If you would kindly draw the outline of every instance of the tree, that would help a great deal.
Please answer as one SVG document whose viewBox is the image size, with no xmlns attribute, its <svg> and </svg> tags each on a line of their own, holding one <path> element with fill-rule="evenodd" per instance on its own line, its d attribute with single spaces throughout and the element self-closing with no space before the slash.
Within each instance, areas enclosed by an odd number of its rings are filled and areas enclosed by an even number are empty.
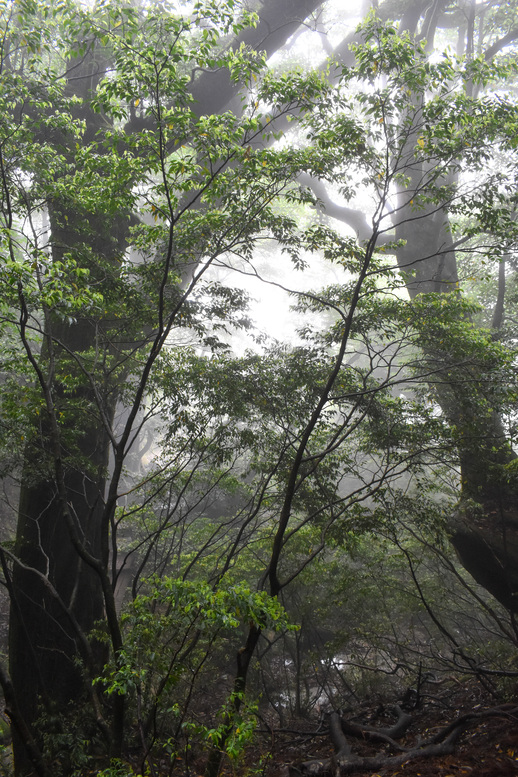
<svg viewBox="0 0 518 777">
<path fill-rule="evenodd" d="M 491 390 L 492 371 L 496 364 L 489 342 L 477 355 L 477 330 L 471 332 L 471 316 L 458 298 L 459 278 L 455 248 L 467 242 L 467 252 L 480 251 L 473 237 L 485 234 L 488 244 L 482 249 L 493 257 L 502 257 L 515 243 L 513 195 L 507 184 L 514 175 L 514 102 L 496 98 L 492 119 L 485 113 L 481 128 L 475 94 L 492 80 L 506 78 L 505 64 L 491 67 L 490 61 L 497 47 L 478 59 L 467 58 L 462 78 L 463 90 L 456 90 L 454 71 L 447 75 L 448 59 L 442 61 L 443 92 L 436 79 L 433 99 L 426 101 L 421 87 L 434 70 L 428 66 L 425 52 L 413 62 L 413 74 L 407 78 L 402 37 L 392 37 L 393 45 L 373 31 L 369 58 L 376 57 L 379 69 L 387 68 L 389 83 L 398 84 L 411 99 L 400 107 L 398 119 L 383 118 L 389 138 L 394 161 L 413 159 L 412 165 L 405 165 L 405 180 L 395 175 L 396 207 L 390 216 L 399 245 L 396 254 L 399 268 L 406 274 L 409 294 L 415 299 L 428 294 L 429 312 L 440 320 L 437 327 L 426 317 L 426 331 L 419 340 L 431 370 L 440 374 L 434 385 L 435 395 L 454 432 L 460 459 L 463 503 L 452 522 L 452 540 L 468 570 L 509 609 L 515 609 L 514 549 L 514 482 L 508 469 L 515 457 L 501 420 L 501 398 Z M 461 194 L 468 164 L 484 175 L 495 148 L 499 156 L 498 166 L 470 202 L 470 222 L 458 227 L 454 217 L 468 213 Z M 383 111 L 384 93 L 380 90 L 372 98 L 374 113 Z M 472 513 L 472 499 L 486 517 L 484 530 Z M 457 334 L 445 336 L 444 325 L 452 312 Z M 477 141 L 492 126 L 486 148 L 477 150 Z M 457 340 L 461 319 L 466 320 L 464 343 Z M 431 174 L 436 196 L 427 191 Z M 372 58 L 363 63 L 369 70 Z"/>
<path fill-rule="evenodd" d="M 97 690 L 90 685 L 106 658 L 106 651 L 87 635 L 97 621 L 105 618 L 112 652 L 118 656 L 123 646 L 114 597 L 117 573 L 116 510 L 124 464 L 148 413 L 140 415 L 151 373 L 172 332 L 188 328 L 210 348 L 219 346 L 213 329 L 226 325 L 242 304 L 240 295 L 205 278 L 219 257 L 229 252 L 249 255 L 257 238 L 268 231 L 289 245 L 294 225 L 271 206 L 282 193 L 294 202 L 302 198 L 298 191 L 287 189 L 307 155 L 267 151 L 250 159 L 249 144 L 268 134 L 274 115 L 291 110 L 311 110 L 323 86 L 320 77 L 301 78 L 278 94 L 272 116 L 260 115 L 252 101 L 242 115 L 196 115 L 189 87 L 198 70 L 226 70 L 229 90 L 254 81 L 263 58 L 244 48 L 221 50 L 218 38 L 238 33 L 255 18 L 246 15 L 237 23 L 232 7 L 197 7 L 190 17 L 160 11 L 104 6 L 89 12 L 69 4 L 53 9 L 32 3 L 3 7 L 4 122 L 2 152 L 5 336 L 23 346 L 24 360 L 19 374 L 31 382 L 20 418 L 23 466 L 16 548 L 3 560 L 12 602 L 10 644 L 11 672 L 17 703 L 13 714 L 18 769 L 24 770 L 24 727 L 33 725 L 42 702 L 46 715 L 83 697 L 85 686 L 76 658 L 82 658 L 98 723 L 116 755 L 121 749 L 124 697 L 115 693 L 111 733 L 103 722 Z M 212 300 L 203 305 L 205 323 L 196 315 L 203 297 Z M 121 401 L 126 413 L 120 422 L 115 411 Z"/>
<path fill-rule="evenodd" d="M 458 96 L 457 83 L 484 84 L 513 70 L 472 60 L 460 68 L 450 59 L 432 66 L 423 48 L 372 17 L 357 38 L 354 67 L 284 74 L 265 70 L 265 57 L 246 47 L 263 41 L 265 28 L 284 31 L 267 38 L 268 55 L 297 27 L 287 4 L 264 3 L 260 20 L 229 5 L 197 4 L 190 14 L 164 8 L 102 5 L 88 12 L 68 3 L 53 9 L 25 3 L 4 6 L 2 164 L 3 206 L 5 406 L 10 418 L 9 441 L 21 463 L 21 494 L 16 547 L 3 549 L 3 566 L 11 596 L 11 685 L 4 674 L 4 690 L 14 725 L 17 770 L 48 774 L 53 755 L 44 743 L 58 720 L 54 740 L 66 741 L 56 712 L 89 699 L 95 723 L 112 755 L 121 754 L 126 700 L 143 689 L 132 679 L 136 661 L 118 617 L 115 590 L 129 557 L 139 559 L 132 589 L 138 606 L 165 607 L 166 595 L 153 597 L 142 578 L 153 571 L 208 579 L 224 600 L 208 640 L 244 605 L 231 586 L 235 560 L 250 570 L 247 542 L 257 541 L 260 574 L 252 579 L 275 600 L 333 538 L 368 526 L 375 511 L 362 507 L 403 474 L 415 474 L 459 448 L 466 494 L 491 511 L 487 461 L 508 474 L 512 454 L 495 419 L 514 402 L 501 386 L 513 369 L 509 353 L 470 323 L 476 309 L 450 290 L 457 281 L 451 233 L 454 217 L 475 213 L 479 223 L 467 222 L 465 239 L 473 240 L 480 222 L 494 238 L 495 250 L 512 251 L 512 202 L 502 184 L 512 177 L 515 108 L 512 100 Z M 343 281 L 335 287 L 299 295 L 301 313 L 325 312 L 329 320 L 320 335 L 307 331 L 303 347 L 235 360 L 221 355 L 221 330 L 244 326 L 242 293 L 214 281 L 213 268 L 255 273 L 254 250 L 265 240 L 274 241 L 300 266 L 305 255 L 320 252 L 343 268 Z M 207 771 L 215 775 L 240 713 L 250 662 L 268 619 L 263 599 L 237 655 L 237 671 Z M 157 470 L 130 484 L 127 469 L 143 435 L 162 412 L 164 457 Z M 312 221 L 316 196 L 362 232 L 358 241 Z M 476 173 L 487 171 L 490 142 L 511 156 L 507 171 L 463 187 L 460 162 Z M 213 497 L 236 496 L 230 512 L 199 528 Z M 130 556 L 120 560 L 120 542 L 132 514 L 142 537 Z M 372 195 L 371 225 L 351 205 L 359 181 Z M 429 376 L 444 417 L 412 388 Z M 503 582 L 492 588 L 507 607 L 514 602 L 505 562 Z M 328 186 L 340 187 L 348 207 L 332 207 Z M 197 641 L 195 618 L 182 627 L 191 652 Z M 483 454 L 472 467 L 472 440 L 484 440 Z M 157 668 L 165 689 L 177 664 Z M 288 121 L 297 129 L 284 144 L 278 133 Z M 13 397 L 22 384 L 26 401 L 21 408 Z M 210 621 L 210 606 L 199 609 L 200 622 Z M 397 396 L 401 386 L 411 386 L 412 399 Z M 428 33 L 438 21 L 427 13 L 424 23 Z M 144 744 L 149 731 L 138 713 Z M 357 478 L 347 489 L 343 471 Z M 96 682 L 106 663 L 105 683 Z M 60 757 L 64 773 L 74 769 Z M 196 596 L 211 598 L 201 586 Z"/>
<path fill-rule="evenodd" d="M 515 229 L 513 194 L 505 185 L 514 175 L 512 135 L 498 143 L 495 138 L 485 150 L 485 165 L 491 158 L 495 162 L 493 184 L 468 208 L 457 210 L 453 201 L 460 188 L 469 184 L 461 173 L 473 146 L 478 147 L 471 133 L 479 127 L 473 102 L 491 90 L 491 82 L 513 77 L 504 70 L 513 61 L 503 53 L 517 39 L 514 11 L 496 6 L 490 10 L 472 4 L 469 10 L 439 3 L 430 8 L 416 3 L 383 4 L 378 8 L 379 17 L 400 19 L 398 36 L 387 39 L 383 32 L 371 33 L 371 45 L 363 61 L 363 73 L 376 93 L 365 95 L 372 104 L 372 114 L 387 130 L 385 141 L 396 166 L 415 160 L 407 175 L 394 183 L 390 222 L 387 214 L 386 232 L 401 244 L 395 252 L 400 269 L 406 274 L 409 295 L 430 294 L 430 303 L 435 304 L 434 295 L 459 289 L 465 283 L 457 264 L 477 254 L 483 262 L 502 262 L 498 297 L 491 299 L 500 336 L 506 284 L 505 263 L 513 253 Z M 451 372 L 451 355 L 432 348 L 430 369 L 444 369 L 441 391 L 436 381 L 436 396 L 456 433 L 462 470 L 463 503 L 451 518 L 451 539 L 469 571 L 507 607 L 515 608 L 515 522 L 512 505 L 515 500 L 513 470 L 514 455 L 498 401 L 491 413 L 486 382 L 474 393 L 472 380 L 461 368 Z M 466 62 L 462 83 L 450 82 L 451 96 L 431 94 L 427 96 L 406 73 L 404 46 L 399 36 L 411 35 L 414 41 L 422 41 L 423 51 L 415 61 L 417 79 L 427 78 L 428 56 L 434 52 L 434 39 L 444 30 L 450 31 L 451 42 Z M 327 206 L 329 214 L 349 225 L 365 241 L 372 235 L 370 225 L 362 209 L 337 205 L 324 187 L 314 187 Z M 401 90 L 398 112 L 388 117 L 383 112 L 385 77 L 396 85 L 399 73 Z M 497 108 L 494 119 L 504 133 L 513 126 L 513 101 Z M 417 205 L 423 184 L 434 168 L 437 174 L 434 201 Z M 354 64 L 354 53 L 346 48 L 356 37 L 350 36 L 335 49 L 335 56 L 347 66 Z M 436 346 L 438 329 L 430 333 Z M 467 314 L 458 310 L 461 320 Z M 466 394 L 466 380 L 471 388 Z"/>
</svg>

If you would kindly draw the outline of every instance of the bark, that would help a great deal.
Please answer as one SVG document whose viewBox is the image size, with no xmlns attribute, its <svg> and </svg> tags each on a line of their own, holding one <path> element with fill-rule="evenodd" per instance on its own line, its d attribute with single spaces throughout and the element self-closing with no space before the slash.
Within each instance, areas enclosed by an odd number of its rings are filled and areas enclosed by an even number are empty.
<svg viewBox="0 0 518 777">
<path fill-rule="evenodd" d="M 351 757 L 351 747 L 346 738 L 342 727 L 342 723 L 339 714 L 334 712 L 330 714 L 329 722 L 330 736 L 336 752 L 337 759 Z"/>
<path fill-rule="evenodd" d="M 33 737 L 20 711 L 18 703 L 17 695 L 14 690 L 11 679 L 2 665 L 0 665 L 0 681 L 6 706 L 4 711 L 11 722 L 14 730 L 18 732 L 19 738 L 24 741 L 28 756 L 28 759 L 38 777 L 52 777 L 52 773 L 48 769 L 46 765 L 41 751 Z"/>
<path fill-rule="evenodd" d="M 37 739 L 35 724 L 43 706 L 48 712 L 66 712 L 71 704 L 77 707 L 86 697 L 83 674 L 78 664 L 78 640 L 71 622 L 75 619 L 84 633 L 89 633 L 98 620 L 107 619 L 115 653 L 121 646 L 108 570 L 110 519 L 116 502 L 117 482 L 112 480 L 109 491 L 110 505 L 105 504 L 110 445 L 113 441 L 113 424 L 119 386 L 106 382 L 100 395 L 87 383 L 71 400 L 81 400 L 89 411 L 83 415 L 84 429 L 77 422 L 67 431 L 74 435 L 73 451 L 55 433 L 51 423 L 35 421 L 34 440 L 27 446 L 26 465 L 23 471 L 15 551 L 21 563 L 13 565 L 10 625 L 10 664 L 13 694 L 27 729 L 13 727 L 16 775 L 32 770 L 30 737 Z M 93 277 L 105 288 L 116 281 L 119 255 L 128 247 L 129 213 L 106 219 L 91 213 L 80 213 L 65 201 L 48 203 L 53 256 L 60 260 L 68 251 L 85 258 Z M 49 396 L 59 402 L 64 392 L 53 374 L 52 361 L 69 353 L 80 354 L 100 346 L 123 361 L 125 347 L 138 347 L 137 341 L 116 343 L 111 329 L 114 322 L 80 319 L 68 326 L 47 316 L 43 336 L 45 345 L 42 373 Z M 317 0 L 266 0 L 259 8 L 260 23 L 256 29 L 246 30 L 230 45 L 237 47 L 242 43 L 273 54 L 294 33 L 304 19 L 322 3 Z M 83 99 L 75 109 L 77 120 L 86 122 L 85 143 L 95 140 L 106 126 L 104 117 L 90 109 L 89 98 L 108 66 L 103 53 L 94 47 L 79 61 L 73 62 L 66 94 Z M 220 69 L 212 73 L 193 74 L 192 92 L 201 115 L 223 111 L 241 88 L 230 80 L 227 73 Z M 235 689 L 245 688 L 248 666 L 258 638 L 253 629 L 245 650 L 239 658 Z M 123 697 L 115 698 L 112 756 L 121 748 L 123 725 Z M 73 617 L 69 618 L 41 580 L 46 576 Z M 41 140 L 66 149 L 67 139 L 56 132 Z M 129 133 L 143 129 L 130 121 L 125 130 Z M 97 654 L 100 672 L 105 654 L 99 649 Z M 126 336 L 121 322 L 121 339 Z"/>
<path fill-rule="evenodd" d="M 264 0 L 257 10 L 259 22 L 255 28 L 245 29 L 229 46 L 236 51 L 242 44 L 259 52 L 264 52 L 268 58 L 285 45 L 288 40 L 299 28 L 302 23 L 318 8 L 322 5 L 323 0 L 268 0 Z M 236 97 L 242 87 L 230 80 L 228 72 L 221 69 L 216 71 L 203 73 L 194 80 L 191 91 L 201 114 L 218 113 Z"/>
<path fill-rule="evenodd" d="M 516 501 L 518 495 L 516 483 L 508 477 L 506 468 L 516 457 L 509 443 L 497 408 L 487 407 L 491 402 L 488 380 L 492 365 L 460 364 L 450 354 L 428 340 L 423 354 L 434 377 L 431 384 L 437 400 L 455 435 L 459 458 L 461 479 L 461 500 L 458 511 L 451 517 L 449 529 L 452 543 L 467 571 L 508 609 L 518 613 L 518 541 Z M 409 186 L 398 194 L 398 211 L 394 226 L 396 239 L 405 243 L 396 253 L 398 265 L 404 275 L 410 297 L 415 298 L 419 294 L 458 293 L 457 259 L 447 211 L 448 203 L 427 206 L 424 210 L 414 211 L 409 203 L 427 179 L 426 162 L 412 162 L 408 164 Z M 418 133 L 417 129 L 408 136 L 407 147 L 402 156 L 412 161 Z M 457 173 L 451 171 L 438 183 L 447 184 L 454 191 Z M 495 314 L 497 324 L 503 316 L 502 301 L 500 297 Z M 415 127 L 419 127 L 419 104 L 416 104 Z M 482 371 L 486 372 L 485 380 L 480 380 Z M 409 31 L 416 32 L 417 22 Z"/>
<path fill-rule="evenodd" d="M 502 604 L 513 613 L 518 613 L 518 513 L 513 503 L 516 499 L 516 495 L 510 487 L 503 484 L 500 498 L 496 501 L 486 501 L 462 500 L 450 523 L 450 538 L 462 564 L 468 570 L 475 580 L 487 590 Z"/>
<path fill-rule="evenodd" d="M 342 731 L 346 734 L 359 738 L 366 739 L 373 741 L 384 742 L 389 744 L 397 749 L 406 749 L 398 747 L 396 740 L 404 735 L 412 723 L 412 716 L 402 710 L 398 707 L 395 708 L 398 715 L 398 719 L 392 727 L 384 729 L 356 723 L 342 718 L 341 725 Z"/>
<path fill-rule="evenodd" d="M 339 777 L 343 775 L 389 768 L 396 768 L 418 758 L 427 758 L 447 755 L 454 752 L 456 743 L 462 732 L 462 727 L 458 727 L 444 742 L 437 744 L 432 744 L 406 751 L 402 754 L 394 756 L 379 755 L 372 757 L 366 757 L 339 755 L 327 759 L 305 762 L 297 766 L 290 768 L 289 773 L 290 777 L 295 777 L 299 775 L 307 775 L 313 777 Z"/>
<path fill-rule="evenodd" d="M 99 334 L 108 324 L 80 318 L 68 325 L 48 312 L 45 317 L 41 366 L 41 390 L 47 397 L 47 412 L 36 423 L 33 438 L 27 445 L 25 466 L 22 474 L 15 551 L 21 563 L 13 565 L 9 644 L 11 678 L 18 706 L 30 730 L 43 710 L 50 714 L 62 713 L 71 704 L 78 704 L 86 697 L 82 671 L 79 664 L 78 637 L 66 612 L 44 583 L 42 576 L 47 578 L 81 629 L 87 634 L 104 615 L 106 602 L 99 571 L 108 567 L 108 544 L 104 495 L 109 453 L 109 440 L 106 427 L 100 420 L 101 404 L 107 424 L 112 424 L 117 388 L 109 385 L 100 400 L 87 383 L 66 399 L 69 403 L 82 402 L 90 411 L 82 418 L 73 417 L 57 434 L 53 416 L 64 399 L 63 389 L 55 375 L 56 364 L 70 353 L 85 353 L 103 338 Z M 65 201 L 55 201 L 48 206 L 53 258 L 61 262 L 68 251 L 82 258 L 94 281 L 100 281 L 111 261 L 116 268 L 116 257 L 125 246 L 127 227 L 116 219 L 109 223 L 91 213 L 80 213 Z M 102 118 L 87 108 L 89 94 L 102 74 L 102 64 L 94 49 L 74 71 L 74 80 L 68 86 L 68 94 L 81 97 L 85 102 L 77 111 L 77 120 L 86 119 L 87 135 L 91 140 L 101 125 Z M 26 738 L 14 727 L 14 752 L 17 775 L 28 769 Z M 105 650 L 94 645 L 99 673 L 105 660 Z M 41 138 L 65 147 L 69 139 L 56 133 L 51 138 Z M 102 258 L 104 267 L 100 269 L 95 262 Z"/>
</svg>

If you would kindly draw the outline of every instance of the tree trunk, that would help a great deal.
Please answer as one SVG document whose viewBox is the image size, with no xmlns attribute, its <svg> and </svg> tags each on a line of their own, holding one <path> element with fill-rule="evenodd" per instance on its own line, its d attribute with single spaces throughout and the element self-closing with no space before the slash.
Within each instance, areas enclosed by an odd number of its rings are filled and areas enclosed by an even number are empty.
<svg viewBox="0 0 518 777">
<path fill-rule="evenodd" d="M 15 551 L 17 559 L 12 568 L 9 646 L 11 678 L 20 713 L 31 731 L 40 714 L 57 715 L 85 698 L 84 676 L 80 664 L 78 626 L 86 635 L 104 615 L 104 596 L 99 573 L 78 554 L 77 537 L 85 552 L 107 570 L 108 560 L 108 526 L 105 512 L 104 495 L 109 456 L 109 438 L 98 413 L 99 397 L 86 380 L 78 390 L 65 392 L 59 374 L 70 353 L 82 355 L 95 347 L 108 348 L 102 337 L 103 322 L 82 318 L 66 323 L 49 312 L 44 318 L 42 354 L 37 358 L 46 391 L 54 403 L 57 426 L 53 424 L 48 408 L 36 418 L 33 437 L 26 446 L 26 461 L 22 474 Z M 106 267 L 111 263 L 117 268 L 116 257 L 125 246 L 128 221 L 116 217 L 108 223 L 94 213 L 81 212 L 67 201 L 49 203 L 49 219 L 53 261 L 66 263 L 66 254 L 71 254 L 80 265 L 89 269 L 93 280 L 101 274 L 106 285 Z M 85 102 L 77 110 L 77 120 L 86 119 L 86 135 L 92 138 L 100 126 L 100 116 L 84 107 L 99 75 L 96 54 L 94 49 L 74 71 L 74 85 L 68 88 L 69 95 L 80 96 Z M 30 771 L 25 743 L 14 728 L 15 767 L 17 776 Z M 100 400 L 107 424 L 112 424 L 116 398 L 116 387 L 107 385 Z M 98 660 L 97 672 L 101 671 L 107 653 L 97 645 L 92 653 Z M 71 139 L 54 133 L 53 138 L 41 138 L 66 148 Z M 59 419 L 61 406 L 70 420 Z M 70 516 L 75 524 L 75 540 L 70 525 Z M 61 478 L 57 471 L 58 460 L 63 473 Z M 99 256 L 104 266 L 96 267 Z"/>
<path fill-rule="evenodd" d="M 48 391 L 56 402 L 81 400 L 84 410 L 68 425 L 59 424 L 62 434 L 58 440 L 50 424 L 35 419 L 34 438 L 27 446 L 25 466 L 23 470 L 16 541 L 16 561 L 11 572 L 10 664 L 13 692 L 27 730 L 37 737 L 36 720 L 43 710 L 46 714 L 65 712 L 70 705 L 78 705 L 85 696 L 84 678 L 80 667 L 77 628 L 88 634 L 99 619 L 108 619 L 110 609 L 107 591 L 110 517 L 104 505 L 109 457 L 109 440 L 119 388 L 109 377 L 98 394 L 87 380 L 75 394 L 66 393 L 50 361 L 68 358 L 67 354 L 83 355 L 99 349 L 116 358 L 120 346 L 122 363 L 125 349 L 139 344 L 132 341 L 133 323 L 115 322 L 126 342 L 119 345 L 111 321 L 83 319 L 67 324 L 47 316 L 42 334 L 45 345 L 39 361 Z M 66 262 L 66 254 L 72 254 L 80 266 L 88 266 L 92 279 L 112 292 L 120 264 L 118 259 L 128 246 L 130 221 L 127 214 L 107 215 L 79 211 L 76 205 L 62 200 L 48 203 L 53 259 Z M 104 117 L 91 109 L 90 98 L 108 66 L 103 49 L 89 43 L 82 59 L 72 61 L 65 95 L 81 99 L 73 106 L 74 118 L 85 123 L 84 143 L 97 142 L 95 153 L 102 156 L 102 132 L 108 128 Z M 321 4 L 321 0 L 302 0 L 294 9 L 293 0 L 266 0 L 259 8 L 260 23 L 256 29 L 245 30 L 232 45 L 243 43 L 264 50 L 269 56 L 286 42 L 303 20 Z M 196 109 L 203 114 L 221 111 L 241 88 L 221 68 L 195 77 L 192 87 Z M 14 731 L 16 775 L 32 772 L 25 741 Z M 65 154 L 70 138 L 54 129 L 48 138 L 43 128 L 41 140 Z M 115 716 L 120 741 L 122 713 L 119 709 Z M 57 459 L 64 469 L 62 479 L 56 474 Z M 96 654 L 101 671 L 104 655 L 100 648 Z M 130 135 L 134 129 L 131 120 L 124 130 Z M 238 674 L 244 687 L 246 668 Z"/>
<path fill-rule="evenodd" d="M 64 712 L 71 702 L 77 703 L 85 698 L 82 670 L 77 662 L 81 654 L 77 632 L 67 610 L 72 614 L 84 632 L 88 633 L 103 614 L 103 600 L 98 575 L 79 556 L 72 542 L 60 500 L 51 481 L 33 484 L 26 480 L 22 486 L 15 553 L 20 562 L 14 565 L 12 575 L 13 600 L 11 604 L 9 647 L 11 677 L 20 711 L 27 725 L 33 725 L 40 714 L 55 715 Z M 85 546 L 92 555 L 101 557 L 100 528 L 99 521 L 103 508 L 100 484 L 86 477 L 83 471 L 69 470 L 65 481 L 72 508 L 85 539 Z M 100 460 L 105 454 L 94 432 L 83 439 L 84 450 Z M 18 772 L 25 761 L 25 742 L 21 742 L 15 728 L 14 751 Z M 33 570 L 39 571 L 48 579 L 59 596 L 58 600 Z M 97 650 L 100 672 L 103 662 L 102 650 Z"/>
<path fill-rule="evenodd" d="M 488 407 L 488 384 L 491 374 L 491 365 L 475 364 L 459 365 L 458 360 L 439 346 L 439 331 L 434 343 L 433 326 L 424 335 L 424 358 L 433 376 L 430 383 L 436 399 L 453 430 L 459 456 L 461 483 L 461 498 L 458 509 L 451 517 L 449 529 L 451 541 L 467 571 L 508 609 L 518 613 L 518 535 L 517 486 L 506 468 L 516 457 L 507 439 L 498 411 Z M 396 239 L 405 243 L 397 252 L 398 265 L 407 278 L 407 289 L 412 300 L 419 294 L 458 294 L 458 277 L 454 247 L 446 211 L 440 207 L 429 207 L 416 213 L 402 204 L 396 226 Z M 416 165 L 410 174 L 415 180 L 416 189 L 425 172 Z M 409 190 L 400 194 L 401 203 L 410 201 Z"/>
</svg>

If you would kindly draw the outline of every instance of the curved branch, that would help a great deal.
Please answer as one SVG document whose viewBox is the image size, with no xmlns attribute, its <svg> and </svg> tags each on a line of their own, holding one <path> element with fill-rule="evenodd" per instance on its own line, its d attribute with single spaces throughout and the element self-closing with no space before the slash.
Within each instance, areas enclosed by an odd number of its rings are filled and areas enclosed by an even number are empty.
<svg viewBox="0 0 518 777">
<path fill-rule="evenodd" d="M 417 747 L 395 756 L 388 756 L 380 754 L 372 757 L 346 756 L 338 755 L 327 759 L 305 762 L 295 769 L 290 770 L 290 775 L 310 775 L 314 777 L 323 777 L 327 775 L 344 775 L 387 768 L 397 767 L 417 758 L 427 758 L 446 755 L 453 753 L 456 743 L 465 727 L 463 724 L 459 724 L 443 742 L 429 744 L 422 747 Z"/>
<path fill-rule="evenodd" d="M 393 747 L 401 751 L 408 751 L 408 748 L 402 747 L 395 741 L 404 735 L 412 722 L 412 716 L 405 712 L 398 706 L 396 705 L 395 709 L 398 715 L 398 719 L 394 725 L 386 729 L 377 728 L 372 726 L 364 725 L 341 719 L 341 725 L 342 729 L 345 733 L 356 737 L 373 741 L 388 743 Z"/>
<path fill-rule="evenodd" d="M 397 767 L 419 758 L 429 758 L 447 755 L 454 752 L 457 741 L 470 724 L 476 721 L 494 717 L 517 718 L 518 708 L 510 703 L 478 712 L 468 713 L 461 716 L 447 726 L 442 729 L 426 743 L 413 747 L 398 755 L 390 756 L 381 753 L 371 757 L 362 757 L 340 750 L 337 754 L 329 758 L 309 761 L 291 767 L 289 771 L 290 777 L 298 777 L 302 775 L 310 775 L 314 777 L 324 777 L 328 775 L 344 775 L 361 772 Z M 345 737 L 335 737 L 335 721 L 330 732 L 333 742 L 342 748 Z"/>
<path fill-rule="evenodd" d="M 514 41 L 518 39 L 518 28 L 511 29 L 511 31 L 488 47 L 484 54 L 484 58 L 488 61 L 493 58 L 496 54 L 508 45 Z"/>
</svg>

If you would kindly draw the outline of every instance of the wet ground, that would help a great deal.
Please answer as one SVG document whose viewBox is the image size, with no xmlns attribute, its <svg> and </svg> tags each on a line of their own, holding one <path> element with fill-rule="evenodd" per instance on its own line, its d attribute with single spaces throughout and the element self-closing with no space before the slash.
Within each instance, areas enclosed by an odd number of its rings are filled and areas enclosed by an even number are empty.
<svg viewBox="0 0 518 777">
<path fill-rule="evenodd" d="M 489 694 L 474 680 L 468 679 L 464 683 L 456 680 L 433 696 L 425 697 L 419 709 L 411 710 L 413 719 L 410 728 L 398 743 L 412 750 L 426 743 L 439 731 L 463 716 L 475 714 L 474 718 L 468 720 L 452 754 L 413 759 L 394 766 L 383 766 L 353 773 L 362 777 L 456 777 L 466 775 L 473 777 L 518 777 L 518 694 L 508 694 L 506 699 L 497 699 Z M 329 759 L 333 753 L 333 748 L 327 733 L 326 721 L 322 720 L 320 728 L 302 721 L 290 723 L 289 729 L 270 733 L 270 754 L 268 766 L 259 772 L 266 777 L 287 777 L 304 771 L 300 764 L 316 759 L 320 760 Z M 372 726 L 388 727 L 395 721 L 393 707 L 377 700 L 349 713 L 348 717 Z M 388 745 L 350 738 L 352 752 L 359 757 L 376 757 L 389 758 L 397 753 Z M 252 758 L 257 762 L 257 751 Z"/>
</svg>

